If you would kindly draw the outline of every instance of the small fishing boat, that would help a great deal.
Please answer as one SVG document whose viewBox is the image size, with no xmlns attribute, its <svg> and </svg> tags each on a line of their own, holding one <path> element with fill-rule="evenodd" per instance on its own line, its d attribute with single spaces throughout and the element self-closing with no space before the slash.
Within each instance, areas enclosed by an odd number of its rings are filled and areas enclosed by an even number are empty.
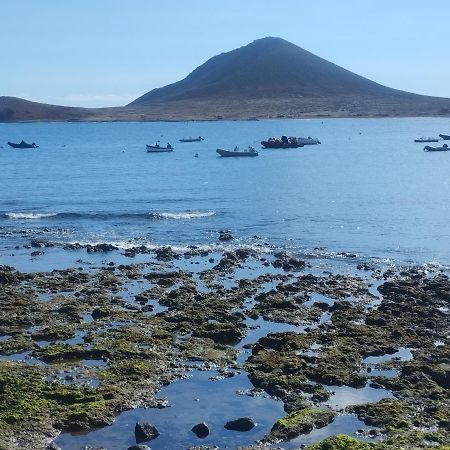
<svg viewBox="0 0 450 450">
<path fill-rule="evenodd" d="M 304 147 L 304 143 L 298 142 L 297 138 L 293 137 L 288 138 L 287 136 L 282 136 L 280 139 L 272 137 L 265 141 L 261 141 L 261 145 L 265 148 L 283 149 L 286 148 L 293 148 Z"/>
<path fill-rule="evenodd" d="M 443 139 L 444 140 L 450 140 L 450 135 L 440 134 L 439 133 L 439 137 Z"/>
<path fill-rule="evenodd" d="M 258 156 L 258 152 L 252 147 L 250 145 L 247 149 L 241 150 L 237 147 L 232 151 L 220 149 L 215 150 L 220 156 L 225 157 L 253 157 Z"/>
<path fill-rule="evenodd" d="M 32 148 L 38 148 L 38 147 L 34 142 L 31 144 L 26 143 L 23 139 L 21 142 L 17 144 L 18 143 L 7 142 L 9 143 L 7 144 L 13 148 L 25 149 Z"/>
<path fill-rule="evenodd" d="M 152 153 L 169 152 L 173 152 L 174 149 L 168 142 L 166 147 L 161 147 L 158 142 L 154 146 L 146 144 L 147 152 Z"/>
<path fill-rule="evenodd" d="M 426 146 L 424 147 L 424 151 L 428 152 L 449 151 L 450 149 L 450 147 L 446 144 L 445 144 L 441 147 L 436 147 Z"/>
<path fill-rule="evenodd" d="M 200 136 L 196 138 L 188 137 L 190 138 L 187 138 L 179 139 L 179 142 L 183 143 L 196 142 L 200 142 L 204 140 L 205 139 Z"/>
<path fill-rule="evenodd" d="M 413 141 L 419 143 L 434 142 L 438 142 L 439 140 L 438 138 L 430 137 L 421 137 L 416 139 Z"/>
</svg>

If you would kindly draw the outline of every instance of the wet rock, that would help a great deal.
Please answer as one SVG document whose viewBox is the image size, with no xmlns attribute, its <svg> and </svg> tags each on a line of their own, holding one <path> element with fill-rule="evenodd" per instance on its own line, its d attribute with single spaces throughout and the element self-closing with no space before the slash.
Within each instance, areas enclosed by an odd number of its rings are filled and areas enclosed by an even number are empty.
<svg viewBox="0 0 450 450">
<path fill-rule="evenodd" d="M 158 248 L 154 251 L 158 260 L 168 261 L 179 258 L 178 254 L 174 252 L 170 246 L 168 246 L 164 247 Z"/>
<path fill-rule="evenodd" d="M 41 248 L 50 247 L 54 247 L 54 244 L 51 243 L 47 241 L 33 240 L 31 240 L 30 245 L 33 248 Z"/>
<path fill-rule="evenodd" d="M 278 442 L 292 439 L 300 435 L 310 433 L 315 428 L 322 428 L 332 422 L 336 414 L 334 411 L 325 409 L 302 409 L 304 410 L 295 411 L 280 419 L 275 423 L 270 432 L 264 439 L 265 442 Z"/>
<path fill-rule="evenodd" d="M 245 432 L 250 430 L 256 426 L 255 422 L 250 418 L 246 417 L 244 417 L 232 421 L 228 421 L 224 426 L 225 429 L 236 431 Z"/>
<path fill-rule="evenodd" d="M 47 450 L 62 450 L 61 447 L 60 447 L 55 443 L 54 442 L 50 443 L 47 447 Z"/>
<path fill-rule="evenodd" d="M 138 444 L 136 445 L 131 446 L 126 450 L 151 450 L 151 448 L 146 445 L 142 444 Z"/>
<path fill-rule="evenodd" d="M 205 422 L 203 422 L 194 426 L 191 430 L 198 438 L 204 438 L 208 436 L 209 434 L 209 428 Z"/>
<path fill-rule="evenodd" d="M 145 441 L 151 440 L 157 438 L 160 434 L 158 430 L 157 430 L 155 426 L 147 422 L 137 422 L 135 426 L 135 437 L 138 444 Z"/>
<path fill-rule="evenodd" d="M 229 241 L 234 239 L 229 230 L 222 230 L 220 231 L 219 232 L 219 240 L 222 241 Z"/>
<path fill-rule="evenodd" d="M 107 252 L 115 250 L 118 250 L 118 247 L 114 246 L 115 245 L 104 243 L 100 243 L 102 244 L 93 245 L 89 245 L 85 248 L 88 253 L 101 252 Z"/>
<path fill-rule="evenodd" d="M 303 270 L 306 266 L 305 261 L 296 258 L 291 256 L 284 252 L 279 252 L 274 255 L 276 259 L 271 264 L 276 268 L 282 268 L 286 271 L 296 271 Z"/>
<path fill-rule="evenodd" d="M 92 312 L 91 314 L 93 319 L 95 320 L 100 319 L 106 317 L 107 317 L 111 314 L 107 311 L 103 310 L 99 308 L 95 308 Z"/>
</svg>

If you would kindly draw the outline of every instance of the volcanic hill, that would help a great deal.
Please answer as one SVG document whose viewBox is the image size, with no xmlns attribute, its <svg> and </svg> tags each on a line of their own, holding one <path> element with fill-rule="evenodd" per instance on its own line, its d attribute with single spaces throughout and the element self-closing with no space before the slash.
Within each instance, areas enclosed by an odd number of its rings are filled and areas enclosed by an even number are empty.
<svg viewBox="0 0 450 450">
<path fill-rule="evenodd" d="M 181 81 L 148 92 L 124 107 L 87 109 L 58 107 L 52 105 L 22 104 L 23 100 L 0 96 L 0 121 L 58 120 L 198 120 L 267 118 L 284 117 L 288 118 L 311 117 L 371 117 L 394 116 L 450 116 L 450 99 L 419 95 L 389 88 L 353 73 L 280 38 L 266 37 L 255 41 L 243 47 L 213 57 L 197 68 Z"/>
</svg>

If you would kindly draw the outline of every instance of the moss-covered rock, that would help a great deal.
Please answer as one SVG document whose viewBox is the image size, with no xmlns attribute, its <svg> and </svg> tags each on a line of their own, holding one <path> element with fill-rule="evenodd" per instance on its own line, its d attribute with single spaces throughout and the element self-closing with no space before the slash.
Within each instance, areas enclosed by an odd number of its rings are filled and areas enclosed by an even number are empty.
<svg viewBox="0 0 450 450">
<path fill-rule="evenodd" d="M 294 438 L 302 434 L 310 433 L 315 428 L 321 428 L 332 422 L 337 413 L 329 409 L 314 409 L 310 408 L 293 412 L 278 420 L 273 426 L 269 434 L 263 440 L 267 442 L 279 442 Z"/>
</svg>

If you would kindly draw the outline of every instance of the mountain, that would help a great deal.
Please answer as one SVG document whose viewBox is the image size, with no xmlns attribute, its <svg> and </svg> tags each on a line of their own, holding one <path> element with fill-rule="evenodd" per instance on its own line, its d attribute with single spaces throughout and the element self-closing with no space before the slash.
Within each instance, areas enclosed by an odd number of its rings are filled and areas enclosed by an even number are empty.
<svg viewBox="0 0 450 450">
<path fill-rule="evenodd" d="M 450 116 L 450 99 L 424 96 L 389 88 L 344 69 L 280 38 L 268 37 L 255 41 L 243 47 L 213 57 L 197 68 L 181 81 L 149 91 L 126 106 L 113 108 L 80 108 L 41 104 L 12 97 L 0 97 L 0 122 L 18 121 L 126 121 L 246 119 L 320 117 L 359 117 Z"/>
<path fill-rule="evenodd" d="M 164 87 L 150 91 L 132 102 L 131 105 L 147 105 L 156 102 L 187 100 L 256 99 L 262 98 L 321 97 L 332 97 L 346 95 L 373 95 L 377 96 L 394 95 L 411 95 L 381 85 L 351 72 L 321 58 L 295 45 L 280 38 L 268 37 L 253 42 L 241 48 L 215 56 L 199 67 L 182 80 Z"/>
</svg>

